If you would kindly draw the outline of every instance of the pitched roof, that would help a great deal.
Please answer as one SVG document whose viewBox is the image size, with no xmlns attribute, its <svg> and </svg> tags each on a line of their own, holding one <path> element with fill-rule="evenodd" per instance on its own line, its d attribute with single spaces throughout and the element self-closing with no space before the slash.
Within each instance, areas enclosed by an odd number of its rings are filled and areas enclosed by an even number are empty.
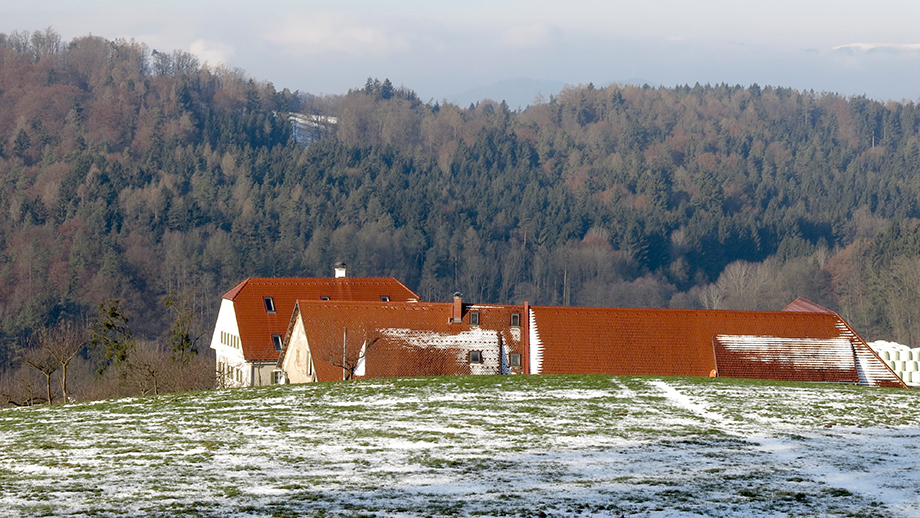
<svg viewBox="0 0 920 518">
<path fill-rule="evenodd" d="M 852 343 L 844 337 L 820 339 L 816 338 L 782 338 L 770 336 L 732 335 L 718 335 L 714 340 L 719 375 L 728 377 L 793 381 L 812 381 L 846 383 L 858 383 L 859 379 Z"/>
<path fill-rule="evenodd" d="M 774 312 L 658 309 L 532 307 L 531 351 L 535 373 L 593 373 L 619 375 L 677 375 L 706 376 L 716 374 L 735 377 L 811 381 L 860 381 L 860 373 L 872 371 L 877 375 L 869 384 L 885 386 L 900 386 L 884 373 L 880 361 L 865 354 L 864 342 L 834 313 L 805 301 L 794 307 L 811 309 Z"/>
<path fill-rule="evenodd" d="M 471 374 L 472 369 L 467 360 L 469 351 L 520 351 L 521 343 L 520 327 L 510 327 L 511 313 L 520 313 L 520 306 L 487 305 L 465 305 L 462 322 L 450 322 L 452 303 L 406 303 L 326 301 L 298 301 L 299 314 L 295 312 L 295 318 L 302 318 L 318 381 L 342 380 L 342 369 L 332 364 L 343 356 L 343 340 L 349 356 L 355 358 L 363 345 L 370 344 L 366 352 L 366 377 L 448 375 Z M 470 311 L 478 311 L 480 319 L 480 325 L 470 325 Z M 496 367 L 494 374 L 501 372 Z M 285 354 L 290 344 L 286 344 Z"/>
<path fill-rule="evenodd" d="M 418 296 L 394 278 L 344 278 L 248 278 L 225 294 L 223 298 L 232 300 L 239 330 L 243 356 L 248 361 L 275 361 L 279 357 L 272 341 L 272 334 L 284 336 L 291 318 L 295 303 L 298 299 L 317 300 L 327 296 L 331 301 L 348 300 L 380 300 L 384 295 L 393 301 L 418 300 Z M 265 297 L 271 297 L 275 312 L 267 311 Z"/>
<path fill-rule="evenodd" d="M 801 312 L 835 313 L 833 311 L 803 298 L 800 297 L 785 307 L 782 311 Z"/>
</svg>

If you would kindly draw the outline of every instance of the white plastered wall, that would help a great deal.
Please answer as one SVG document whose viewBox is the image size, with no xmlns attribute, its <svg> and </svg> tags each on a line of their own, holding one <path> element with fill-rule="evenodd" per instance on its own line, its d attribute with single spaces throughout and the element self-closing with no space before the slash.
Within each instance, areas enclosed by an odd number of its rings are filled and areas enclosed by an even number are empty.
<svg viewBox="0 0 920 518">
<path fill-rule="evenodd" d="M 246 364 L 241 348 L 234 347 L 221 342 L 222 332 L 235 337 L 239 340 L 239 330 L 232 300 L 222 299 L 210 346 L 215 352 L 217 370 L 222 365 L 231 370 L 225 372 L 225 378 L 222 386 L 243 386 L 250 384 L 251 371 Z M 236 370 L 240 371 L 238 376 Z"/>
<path fill-rule="evenodd" d="M 306 383 L 315 381 L 315 372 L 313 365 L 308 342 L 305 331 L 303 320 L 298 317 L 295 322 L 288 339 L 287 348 L 282 365 L 279 366 L 284 372 L 289 383 Z"/>
</svg>

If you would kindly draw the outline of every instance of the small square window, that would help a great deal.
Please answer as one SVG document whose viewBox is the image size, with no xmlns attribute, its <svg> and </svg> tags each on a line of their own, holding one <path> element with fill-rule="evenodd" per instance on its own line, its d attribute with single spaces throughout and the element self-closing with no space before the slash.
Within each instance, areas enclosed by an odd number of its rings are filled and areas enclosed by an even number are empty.
<svg viewBox="0 0 920 518">
<path fill-rule="evenodd" d="M 281 351 L 281 350 L 283 346 L 283 341 L 281 335 L 277 334 L 273 334 L 272 336 L 272 340 L 275 351 Z"/>
<path fill-rule="evenodd" d="M 482 352 L 480 351 L 470 351 L 469 354 L 469 363 L 472 364 L 481 364 L 482 362 Z"/>
<path fill-rule="evenodd" d="M 520 325 L 520 314 L 518 313 L 513 313 L 512 312 L 511 317 L 510 325 L 515 327 L 519 327 Z"/>
<path fill-rule="evenodd" d="M 264 302 L 267 313 L 274 313 L 276 312 L 274 302 L 272 297 L 264 297 Z"/>
<path fill-rule="evenodd" d="M 510 367 L 521 367 L 521 361 L 522 357 L 520 353 L 511 353 L 509 356 L 509 363 Z"/>
<path fill-rule="evenodd" d="M 470 325 L 476 325 L 476 326 L 480 325 L 480 315 L 478 311 L 472 311 L 474 312 L 470 312 Z"/>
<path fill-rule="evenodd" d="M 382 295 L 380 298 L 380 300 L 384 302 L 388 302 L 390 301 L 390 297 L 385 295 Z"/>
</svg>

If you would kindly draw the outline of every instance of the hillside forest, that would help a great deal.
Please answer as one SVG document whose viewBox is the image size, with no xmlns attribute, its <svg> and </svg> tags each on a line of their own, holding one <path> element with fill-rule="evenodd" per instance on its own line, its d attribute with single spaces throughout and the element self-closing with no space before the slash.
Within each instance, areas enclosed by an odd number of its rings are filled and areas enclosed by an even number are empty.
<svg viewBox="0 0 920 518">
<path fill-rule="evenodd" d="M 89 333 L 78 355 L 86 380 L 143 346 L 189 368 L 205 356 L 221 295 L 249 276 L 330 276 L 334 262 L 347 261 L 350 276 L 394 276 L 429 301 L 445 301 L 457 290 L 470 302 L 777 310 L 801 296 L 840 312 L 867 340 L 888 339 L 920 347 L 920 125 L 920 108 L 911 101 L 882 103 L 868 98 L 758 85 L 574 86 L 517 111 L 488 98 L 470 107 L 420 98 L 409 88 L 373 78 L 342 95 L 319 96 L 282 89 L 232 68 L 203 66 L 192 54 L 154 50 L 139 42 L 85 36 L 66 42 L 49 30 L 0 34 L 0 361 L 8 384 L 43 334 L 71 323 Z M 296 138 L 290 114 L 336 118 L 310 139 Z"/>
</svg>

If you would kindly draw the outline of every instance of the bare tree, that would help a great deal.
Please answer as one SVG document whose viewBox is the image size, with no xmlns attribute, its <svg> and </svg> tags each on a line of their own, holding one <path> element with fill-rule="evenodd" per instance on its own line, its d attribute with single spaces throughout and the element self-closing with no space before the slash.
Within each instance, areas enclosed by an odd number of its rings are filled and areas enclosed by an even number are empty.
<svg viewBox="0 0 920 518">
<path fill-rule="evenodd" d="M 144 341 L 138 341 L 130 352 L 126 360 L 127 370 L 127 377 L 140 391 L 142 395 L 156 395 L 161 392 L 163 381 L 177 365 L 173 362 L 166 351 L 155 343 Z"/>
<path fill-rule="evenodd" d="M 30 406 L 41 402 L 37 388 L 41 382 L 41 375 L 33 369 L 25 366 L 15 369 L 10 369 L 4 372 L 0 373 L 0 407 L 5 406 Z"/>
<path fill-rule="evenodd" d="M 38 331 L 35 338 L 36 345 L 45 351 L 47 355 L 57 363 L 61 370 L 60 382 L 64 403 L 68 402 L 67 383 L 68 378 L 67 369 L 72 360 L 82 351 L 88 340 L 86 329 L 72 322 L 61 322 L 50 328 L 44 328 Z"/>
<path fill-rule="evenodd" d="M 23 352 L 22 357 L 22 362 L 32 367 L 44 375 L 46 384 L 46 400 L 48 404 L 53 404 L 52 383 L 52 375 L 61 365 L 45 348 L 41 347 L 36 334 L 31 341 L 30 348 Z"/>
<path fill-rule="evenodd" d="M 355 378 L 355 373 L 363 363 L 368 353 L 379 340 L 379 338 L 370 339 L 366 338 L 361 341 L 349 341 L 347 328 L 343 328 L 343 332 L 342 345 L 340 349 L 334 345 L 324 348 L 320 357 L 330 364 L 343 370 L 343 380 L 351 380 Z"/>
</svg>

